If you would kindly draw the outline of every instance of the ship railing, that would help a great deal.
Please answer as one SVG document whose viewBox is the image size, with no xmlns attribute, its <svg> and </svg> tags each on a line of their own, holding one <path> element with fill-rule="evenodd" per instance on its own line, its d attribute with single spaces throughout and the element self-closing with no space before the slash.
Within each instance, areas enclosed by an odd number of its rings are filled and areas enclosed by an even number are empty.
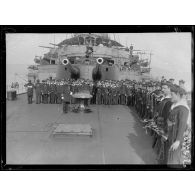
<svg viewBox="0 0 195 195">
<path fill-rule="evenodd" d="M 6 99 L 7 97 L 7 92 L 11 90 L 16 90 L 16 92 L 18 95 L 21 94 L 26 93 L 26 88 L 23 86 L 27 83 L 21 83 L 20 82 L 19 87 L 12 87 L 12 85 L 8 84 L 10 85 L 6 85 Z"/>
</svg>

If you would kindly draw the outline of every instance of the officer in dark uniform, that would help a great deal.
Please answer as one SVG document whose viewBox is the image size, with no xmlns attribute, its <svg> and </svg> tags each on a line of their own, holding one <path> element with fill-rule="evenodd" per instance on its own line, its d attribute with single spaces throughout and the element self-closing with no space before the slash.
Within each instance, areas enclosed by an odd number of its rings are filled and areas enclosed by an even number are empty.
<svg viewBox="0 0 195 195">
<path fill-rule="evenodd" d="M 146 100 L 147 102 L 147 97 L 146 84 L 144 83 L 142 83 L 142 102 L 141 115 L 140 115 L 142 119 L 145 117 L 147 105 Z"/>
<path fill-rule="evenodd" d="M 179 80 L 179 84 L 180 88 L 184 89 L 185 90 L 186 90 L 184 85 L 185 83 L 185 81 L 183 80 Z"/>
<path fill-rule="evenodd" d="M 70 86 L 68 84 L 64 84 L 63 87 L 62 99 L 63 107 L 63 113 L 68 113 L 68 109 L 69 109 L 68 105 L 70 104 L 71 95 L 70 94 Z"/>
<path fill-rule="evenodd" d="M 96 100 L 96 104 L 99 105 L 101 104 L 101 90 L 100 86 L 97 87 Z"/>
<path fill-rule="evenodd" d="M 55 87 L 56 87 L 53 81 L 52 81 L 50 85 L 50 104 L 54 104 L 55 102 Z"/>
<path fill-rule="evenodd" d="M 35 85 L 35 89 L 36 99 L 36 104 L 40 104 L 41 102 L 41 84 L 39 80 L 40 79 L 38 79 Z"/>
<path fill-rule="evenodd" d="M 170 81 L 169 82 L 172 84 L 174 84 L 174 79 L 172 78 L 168 80 Z"/>
<path fill-rule="evenodd" d="M 130 106 L 133 107 L 135 106 L 135 91 L 136 93 L 135 88 L 135 84 L 136 83 L 132 82 L 131 94 L 130 98 L 131 96 L 130 101 Z"/>
<path fill-rule="evenodd" d="M 26 83 L 24 86 L 27 87 L 27 94 L 28 104 L 32 104 L 33 92 L 34 85 L 31 83 L 31 80 L 29 80 L 27 85 Z"/>
<path fill-rule="evenodd" d="M 110 93 L 110 104 L 113 105 L 114 103 L 114 83 L 111 84 Z"/>
<path fill-rule="evenodd" d="M 118 82 L 118 84 L 116 94 L 116 104 L 119 105 L 120 103 L 120 86 Z"/>
<path fill-rule="evenodd" d="M 127 106 L 131 106 L 132 102 L 132 87 L 130 83 L 127 88 L 127 93 L 126 91 L 127 95 Z"/>
<path fill-rule="evenodd" d="M 48 103 L 48 93 L 49 93 L 48 89 L 48 85 L 45 81 L 43 84 L 43 103 L 46 104 Z"/>
<path fill-rule="evenodd" d="M 101 100 L 101 104 L 105 104 L 106 102 L 105 97 L 106 99 L 105 94 L 105 84 L 103 84 L 101 90 L 101 96 L 102 96 Z"/>
<path fill-rule="evenodd" d="M 108 89 L 107 98 L 108 96 L 107 101 L 108 105 L 111 105 L 112 103 L 112 92 L 111 88 L 112 90 L 111 84 L 111 82 L 107 88 Z"/>
<path fill-rule="evenodd" d="M 104 89 L 104 104 L 107 105 L 109 104 L 108 99 L 109 97 L 109 93 L 108 84 L 107 84 Z"/>
<path fill-rule="evenodd" d="M 121 84 L 120 93 L 120 97 L 121 105 L 125 105 L 125 101 L 126 103 L 125 98 L 126 98 L 125 93 L 125 86 L 123 82 Z"/>
<path fill-rule="evenodd" d="M 61 104 L 61 85 L 62 85 L 60 81 L 58 81 L 56 85 L 56 92 L 57 100 L 57 104 Z"/>
<path fill-rule="evenodd" d="M 146 119 L 150 119 L 153 118 L 153 98 L 152 93 L 153 95 L 152 90 L 152 84 L 150 83 L 147 84 L 146 99 L 146 110 L 145 117 Z"/>
<path fill-rule="evenodd" d="M 137 82 L 136 87 L 136 91 L 135 95 L 136 93 L 135 100 L 135 108 L 138 114 L 139 108 L 139 89 L 140 91 L 139 86 Z"/>
<path fill-rule="evenodd" d="M 104 92 L 105 94 L 104 90 L 105 92 L 104 88 L 104 84 L 102 82 L 101 89 L 101 104 L 104 104 L 104 100 L 105 98 L 104 97 Z"/>
<path fill-rule="evenodd" d="M 97 87 L 97 82 L 95 82 L 92 88 L 92 96 L 93 96 L 91 100 L 91 103 L 94 104 L 96 103 Z"/>
<path fill-rule="evenodd" d="M 44 96 L 43 95 L 44 83 L 46 81 L 42 80 L 41 84 L 40 82 L 41 95 L 41 103 L 44 103 Z"/>
<path fill-rule="evenodd" d="M 137 95 L 137 100 L 136 98 L 137 104 L 136 103 L 137 107 L 137 112 L 139 115 L 140 117 L 141 107 L 141 103 L 142 99 L 141 94 L 141 85 L 140 83 L 138 88 Z"/>
<path fill-rule="evenodd" d="M 57 83 L 55 79 L 53 86 L 54 84 L 54 104 L 58 103 L 57 102 Z"/>
<path fill-rule="evenodd" d="M 47 84 L 48 98 L 48 103 L 52 104 L 51 103 L 51 91 L 52 89 L 51 84 L 51 80 L 49 80 L 48 82 L 47 80 Z"/>
</svg>

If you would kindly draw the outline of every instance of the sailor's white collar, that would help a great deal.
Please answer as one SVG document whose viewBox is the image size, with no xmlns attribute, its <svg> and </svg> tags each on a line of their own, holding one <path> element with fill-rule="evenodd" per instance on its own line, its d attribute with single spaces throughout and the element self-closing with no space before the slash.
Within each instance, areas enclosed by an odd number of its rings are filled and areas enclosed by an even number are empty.
<svg viewBox="0 0 195 195">
<path fill-rule="evenodd" d="M 185 107 L 189 110 L 190 110 L 188 104 L 187 106 L 187 101 L 184 99 L 182 99 L 176 103 L 173 103 L 171 107 L 171 111 L 172 110 L 176 107 L 181 105 Z"/>
<path fill-rule="evenodd" d="M 161 101 L 165 99 L 171 98 L 171 97 L 168 93 L 168 95 L 162 98 Z"/>
</svg>

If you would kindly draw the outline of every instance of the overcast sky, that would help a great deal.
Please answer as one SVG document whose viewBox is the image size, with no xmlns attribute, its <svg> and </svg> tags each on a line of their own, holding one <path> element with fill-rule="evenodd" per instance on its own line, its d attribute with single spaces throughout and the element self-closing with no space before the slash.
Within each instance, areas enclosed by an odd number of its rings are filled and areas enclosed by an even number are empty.
<svg viewBox="0 0 195 195">
<path fill-rule="evenodd" d="M 159 77 L 164 76 L 168 79 L 172 77 L 177 83 L 179 79 L 184 79 L 186 82 L 186 86 L 189 90 L 191 87 L 191 33 L 142 33 L 120 34 L 114 33 L 116 34 L 109 34 L 111 39 L 114 39 L 124 45 L 129 47 L 132 43 L 134 45 L 134 49 L 146 50 L 153 53 L 151 66 L 152 70 L 151 74 L 155 77 Z M 48 43 L 58 43 L 65 39 L 70 37 L 70 34 L 28 34 L 19 33 L 15 34 L 6 34 L 6 66 L 7 78 L 8 80 L 12 79 L 14 73 L 22 74 L 26 74 L 28 65 L 34 64 L 34 59 L 35 55 L 41 56 L 49 50 L 47 49 L 38 47 L 39 45 L 48 46 L 52 46 Z"/>
</svg>

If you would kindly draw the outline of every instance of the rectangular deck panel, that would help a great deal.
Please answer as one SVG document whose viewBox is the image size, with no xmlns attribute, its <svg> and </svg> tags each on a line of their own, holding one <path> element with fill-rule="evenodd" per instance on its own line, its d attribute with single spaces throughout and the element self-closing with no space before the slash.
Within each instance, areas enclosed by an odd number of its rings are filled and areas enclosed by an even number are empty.
<svg viewBox="0 0 195 195">
<path fill-rule="evenodd" d="M 93 131 L 92 130 L 91 126 L 88 124 L 59 124 L 57 128 L 53 131 L 53 135 L 87 135 L 92 136 Z"/>
</svg>

